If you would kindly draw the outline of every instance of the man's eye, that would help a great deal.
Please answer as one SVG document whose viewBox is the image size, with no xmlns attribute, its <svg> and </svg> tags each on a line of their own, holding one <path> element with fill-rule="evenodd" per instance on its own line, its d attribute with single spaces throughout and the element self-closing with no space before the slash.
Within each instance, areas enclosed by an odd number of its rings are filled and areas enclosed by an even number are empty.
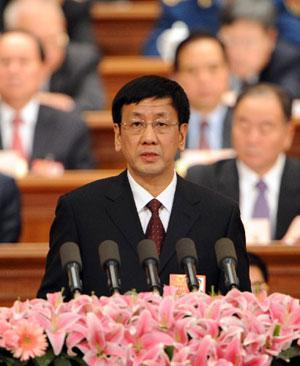
<svg viewBox="0 0 300 366">
<path fill-rule="evenodd" d="M 139 127 L 143 126 L 143 122 L 135 121 L 137 122 L 133 122 L 129 125 L 132 127 Z"/>
<path fill-rule="evenodd" d="M 167 123 L 163 122 L 156 122 L 156 126 L 161 127 L 163 128 L 168 126 Z"/>
</svg>

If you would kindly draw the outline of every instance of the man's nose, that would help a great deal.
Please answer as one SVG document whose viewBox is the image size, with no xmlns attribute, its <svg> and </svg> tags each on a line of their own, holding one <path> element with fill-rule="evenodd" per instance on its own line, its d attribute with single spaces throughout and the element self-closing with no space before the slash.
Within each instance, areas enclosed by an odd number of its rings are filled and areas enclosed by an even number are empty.
<svg viewBox="0 0 300 366">
<path fill-rule="evenodd" d="M 154 128 L 152 123 L 147 123 L 145 128 L 144 129 L 142 133 L 142 142 L 145 143 L 150 143 L 157 142 L 157 135 Z"/>
</svg>

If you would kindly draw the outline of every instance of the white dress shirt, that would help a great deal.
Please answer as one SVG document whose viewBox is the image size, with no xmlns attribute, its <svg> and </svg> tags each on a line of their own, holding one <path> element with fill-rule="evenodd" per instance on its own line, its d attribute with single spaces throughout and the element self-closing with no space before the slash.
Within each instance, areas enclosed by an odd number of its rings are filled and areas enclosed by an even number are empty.
<svg viewBox="0 0 300 366">
<path fill-rule="evenodd" d="M 20 133 L 22 141 L 22 145 L 26 156 L 30 156 L 32 152 L 33 141 L 34 137 L 35 126 L 37 121 L 39 109 L 39 103 L 33 99 L 18 113 L 22 121 L 20 128 Z M 0 124 L 2 143 L 3 149 L 6 150 L 10 149 L 12 145 L 13 129 L 13 121 L 17 113 L 15 110 L 5 103 L 6 102 L 1 101 L 0 116 Z"/>
<path fill-rule="evenodd" d="M 271 231 L 272 239 L 275 234 L 278 204 L 279 195 L 281 180 L 286 158 L 284 154 L 280 154 L 277 160 L 271 169 L 262 177 L 258 175 L 241 161 L 237 160 L 237 165 L 239 177 L 239 193 L 240 191 L 239 203 L 242 221 L 245 222 L 252 218 L 253 206 L 258 194 L 256 186 L 257 182 L 262 179 L 265 183 L 267 187 L 265 195 L 270 211 Z"/>
<path fill-rule="evenodd" d="M 155 198 L 160 201 L 162 205 L 159 210 L 159 216 L 162 222 L 165 232 L 167 232 L 168 225 L 172 209 L 176 187 L 177 181 L 177 176 L 174 170 L 174 175 L 172 180 L 168 187 L 156 197 L 154 197 L 146 190 L 142 186 L 138 184 L 130 174 L 129 171 L 127 171 L 129 183 L 132 191 L 134 200 L 140 220 L 144 233 L 146 232 L 147 226 L 152 215 L 151 211 L 146 206 L 151 200 Z"/>
<path fill-rule="evenodd" d="M 223 146 L 223 135 L 224 121 L 227 111 L 227 107 L 221 104 L 219 106 L 206 116 L 201 115 L 198 111 L 191 109 L 191 113 L 189 122 L 188 135 L 187 148 L 192 149 L 199 149 L 200 138 L 201 133 L 200 128 L 201 123 L 204 119 L 208 123 L 208 127 L 206 132 L 207 142 L 210 149 L 221 149 Z"/>
</svg>

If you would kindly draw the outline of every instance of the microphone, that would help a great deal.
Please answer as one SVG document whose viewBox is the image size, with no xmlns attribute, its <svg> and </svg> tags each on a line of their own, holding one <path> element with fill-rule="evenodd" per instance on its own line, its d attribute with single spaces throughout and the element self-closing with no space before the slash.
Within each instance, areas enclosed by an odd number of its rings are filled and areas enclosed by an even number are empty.
<svg viewBox="0 0 300 366">
<path fill-rule="evenodd" d="M 199 290 L 199 282 L 196 275 L 196 267 L 198 260 L 197 254 L 194 242 L 191 238 L 181 238 L 176 244 L 176 249 L 178 261 L 184 269 L 187 276 L 187 281 L 188 287 L 190 292 L 194 292 Z"/>
<path fill-rule="evenodd" d="M 67 272 L 68 276 L 68 281 L 69 287 L 73 295 L 74 296 L 78 295 L 82 293 L 82 283 L 80 275 L 82 268 L 82 264 L 80 252 L 79 247 L 76 243 L 72 242 L 65 242 L 60 248 L 60 255 L 63 271 Z"/>
<path fill-rule="evenodd" d="M 111 240 L 105 240 L 100 244 L 98 249 L 101 266 L 107 275 L 107 282 L 109 289 L 112 294 L 120 294 L 121 288 L 121 282 L 119 276 L 120 258 L 119 251 L 117 243 Z"/>
<path fill-rule="evenodd" d="M 215 250 L 218 264 L 220 269 L 224 271 L 225 279 L 225 285 L 228 290 L 235 288 L 239 288 L 239 280 L 236 273 L 236 267 L 238 262 L 234 245 L 232 241 L 228 238 L 220 238 L 215 244 Z"/>
<path fill-rule="evenodd" d="M 151 291 L 159 294 L 161 286 L 160 280 L 158 274 L 158 270 L 159 260 L 157 251 L 155 243 L 149 239 L 143 239 L 138 243 L 137 248 L 140 263 L 146 272 L 147 279 L 147 283 Z"/>
</svg>

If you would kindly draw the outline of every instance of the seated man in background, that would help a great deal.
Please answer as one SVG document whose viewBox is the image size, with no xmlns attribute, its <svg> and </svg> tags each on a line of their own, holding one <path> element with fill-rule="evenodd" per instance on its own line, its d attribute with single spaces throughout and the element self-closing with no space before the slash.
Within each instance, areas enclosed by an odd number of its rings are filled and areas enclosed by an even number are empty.
<svg viewBox="0 0 300 366">
<path fill-rule="evenodd" d="M 183 151 L 190 113 L 188 98 L 178 83 L 166 78 L 152 75 L 138 78 L 127 83 L 119 91 L 114 99 L 112 109 L 115 138 L 115 149 L 122 152 L 127 162 L 127 169 L 118 176 L 96 181 L 60 197 L 50 235 L 50 248 L 47 258 L 46 271 L 37 296 L 45 297 L 48 292 L 60 291 L 62 287 L 67 288 L 67 279 L 61 265 L 59 252 L 62 245 L 70 241 L 77 243 L 81 252 L 83 292 L 90 295 L 93 290 L 97 296 L 109 295 L 106 277 L 106 271 L 101 268 L 98 253 L 99 244 L 106 240 L 113 240 L 118 244 L 121 261 L 120 273 L 122 293 L 134 289 L 138 292 L 149 290 L 144 273 L 139 261 L 137 250 L 138 243 L 145 238 L 152 239 L 155 243 L 160 256 L 159 275 L 162 285 L 169 284 L 170 275 L 184 272 L 177 259 L 175 247 L 176 242 L 182 238 L 189 238 L 194 241 L 198 258 L 197 273 L 206 276 L 206 292 L 210 293 L 212 288 L 223 293 L 227 291 L 224 281 L 224 276 L 218 266 L 215 251 L 215 242 L 223 237 L 231 238 L 234 244 L 238 259 L 237 273 L 240 281 L 240 291 L 250 290 L 248 263 L 243 226 L 240 217 L 238 205 L 230 200 L 205 188 L 186 181 L 176 174 L 174 168 L 174 158 L 178 149 Z M 71 293 L 65 292 L 67 297 Z"/>
<path fill-rule="evenodd" d="M 299 47 L 286 43 L 281 40 L 277 40 L 276 19 L 276 11 L 274 6 L 269 0 L 232 0 L 222 9 L 220 17 L 221 24 L 219 35 L 225 46 L 230 69 L 233 74 L 234 78 L 232 87 L 239 92 L 244 88 L 244 85 L 252 85 L 258 82 L 269 82 L 274 83 L 285 88 L 296 98 L 300 96 L 300 51 Z"/>
<path fill-rule="evenodd" d="M 82 119 L 74 112 L 67 112 L 40 104 L 38 98 L 39 89 L 44 77 L 44 53 L 41 45 L 36 37 L 23 31 L 10 31 L 0 35 L 0 93 L 1 97 L 0 120 L 0 148 L 4 150 L 15 150 L 31 164 L 36 159 L 54 160 L 62 163 L 66 169 L 86 169 L 93 168 L 94 164 L 91 154 L 88 128 Z"/>
<path fill-rule="evenodd" d="M 10 177 L 0 173 L 0 243 L 17 242 L 19 238 L 21 227 L 21 199 L 19 190 L 14 179 Z"/>
<path fill-rule="evenodd" d="M 66 32 L 66 21 L 61 8 L 57 1 L 49 0 L 13 0 L 6 8 L 4 14 L 5 30 L 21 29 L 25 30 L 37 36 L 41 41 L 44 47 L 46 56 L 45 65 L 46 81 L 39 95 L 41 103 L 65 110 L 69 111 L 75 109 L 79 111 L 103 109 L 105 105 L 103 88 L 100 82 L 97 69 L 99 61 L 99 52 L 93 44 L 70 42 L 68 45 L 68 38 Z"/>
<path fill-rule="evenodd" d="M 266 264 L 255 254 L 251 252 L 248 252 L 249 264 L 249 273 L 251 284 L 251 288 L 253 293 L 259 293 L 263 290 L 268 291 L 268 273 Z"/>
<path fill-rule="evenodd" d="M 235 106 L 232 130 L 232 143 L 236 153 L 236 159 L 226 159 L 207 166 L 196 165 L 190 168 L 187 173 L 187 179 L 196 183 L 202 184 L 239 202 L 242 220 L 246 222 L 252 218 L 265 218 L 270 220 L 271 233 L 270 238 L 277 240 L 282 239 L 287 242 L 292 238 L 299 241 L 300 237 L 292 237 L 296 229 L 291 230 L 286 234 L 291 224 L 300 214 L 300 160 L 286 157 L 285 152 L 290 148 L 293 138 L 293 125 L 291 121 L 291 111 L 292 101 L 288 93 L 281 88 L 270 84 L 258 84 L 248 88 L 240 95 Z"/>
<path fill-rule="evenodd" d="M 191 113 L 186 147 L 192 149 L 217 149 L 226 148 L 231 146 L 231 120 L 232 116 L 231 109 L 223 101 L 224 93 L 228 90 L 229 82 L 229 72 L 226 58 L 223 47 L 219 40 L 210 33 L 202 31 L 195 31 L 186 39 L 180 43 L 176 51 L 174 65 L 174 76 L 176 80 L 183 88 L 188 96 L 191 108 Z"/>
<path fill-rule="evenodd" d="M 226 4 L 233 0 L 179 0 L 173 1 L 163 0 L 159 2 L 160 4 L 160 15 L 146 40 L 143 51 L 144 55 L 148 55 L 162 56 L 166 53 L 166 49 L 161 49 L 157 46 L 166 33 L 171 31 L 174 35 L 174 42 L 178 33 L 178 29 L 182 30 L 183 26 L 177 27 L 178 22 L 183 23 L 188 30 L 192 31 L 199 28 L 208 30 L 216 34 L 219 28 L 219 12 Z M 289 43 L 300 46 L 300 8 L 298 4 L 298 0 L 294 1 L 284 0 L 268 0 L 274 4 L 276 8 L 277 18 L 276 26 L 279 34 L 279 38 Z M 254 1 L 250 0 L 250 4 L 251 8 Z M 249 2 L 245 2 L 245 6 L 249 6 Z M 169 61 L 174 60 L 170 57 Z"/>
</svg>

